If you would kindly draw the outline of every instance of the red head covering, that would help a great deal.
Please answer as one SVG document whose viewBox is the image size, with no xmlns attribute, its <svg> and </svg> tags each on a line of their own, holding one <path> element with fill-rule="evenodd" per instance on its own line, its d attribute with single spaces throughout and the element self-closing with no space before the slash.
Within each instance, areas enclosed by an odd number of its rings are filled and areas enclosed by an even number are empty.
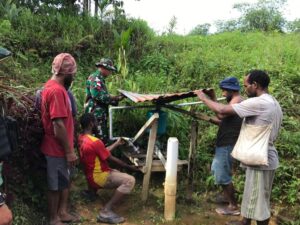
<svg viewBox="0 0 300 225">
<path fill-rule="evenodd" d="M 52 72 L 54 75 L 61 74 L 75 74 L 77 70 L 77 67 L 75 59 L 68 53 L 61 53 L 55 57 L 52 63 Z"/>
</svg>

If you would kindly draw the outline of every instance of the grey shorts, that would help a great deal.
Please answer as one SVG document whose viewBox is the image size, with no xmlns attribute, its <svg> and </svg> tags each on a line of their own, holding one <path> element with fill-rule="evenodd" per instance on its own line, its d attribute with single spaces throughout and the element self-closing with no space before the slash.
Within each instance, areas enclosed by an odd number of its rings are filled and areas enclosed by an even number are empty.
<svg viewBox="0 0 300 225">
<path fill-rule="evenodd" d="M 68 188 L 70 179 L 70 173 L 69 169 L 67 165 L 67 162 L 65 158 L 48 156 L 44 156 L 46 157 L 47 165 L 47 174 L 48 190 L 55 191 L 60 191 L 65 189 Z"/>
</svg>

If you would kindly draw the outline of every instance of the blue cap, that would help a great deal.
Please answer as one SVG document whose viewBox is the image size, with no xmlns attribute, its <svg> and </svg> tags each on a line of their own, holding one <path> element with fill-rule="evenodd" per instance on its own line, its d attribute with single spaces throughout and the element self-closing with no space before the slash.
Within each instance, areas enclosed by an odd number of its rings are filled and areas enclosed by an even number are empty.
<svg viewBox="0 0 300 225">
<path fill-rule="evenodd" d="M 219 83 L 219 87 L 222 89 L 232 90 L 235 91 L 239 91 L 240 89 L 240 87 L 238 79 L 234 77 L 228 77 L 226 78 Z"/>
</svg>

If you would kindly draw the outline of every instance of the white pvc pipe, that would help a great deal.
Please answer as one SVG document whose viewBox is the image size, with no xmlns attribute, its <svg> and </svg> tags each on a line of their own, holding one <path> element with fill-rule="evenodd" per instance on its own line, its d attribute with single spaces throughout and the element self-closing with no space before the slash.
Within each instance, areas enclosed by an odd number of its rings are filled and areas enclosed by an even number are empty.
<svg viewBox="0 0 300 225">
<path fill-rule="evenodd" d="M 178 139 L 174 137 L 172 137 L 168 139 L 167 152 L 166 173 L 165 184 L 165 207 L 164 216 L 167 221 L 171 221 L 174 220 L 175 216 L 176 204 L 176 200 L 177 178 L 177 171 L 178 149 Z"/>
</svg>

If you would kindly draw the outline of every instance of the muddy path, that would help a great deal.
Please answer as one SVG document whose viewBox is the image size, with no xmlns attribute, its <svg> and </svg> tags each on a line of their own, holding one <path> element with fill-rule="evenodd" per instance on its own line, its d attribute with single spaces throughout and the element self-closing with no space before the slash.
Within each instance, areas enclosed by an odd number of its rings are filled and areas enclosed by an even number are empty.
<svg viewBox="0 0 300 225">
<path fill-rule="evenodd" d="M 115 208 L 115 212 L 127 219 L 124 225 L 158 225 L 162 224 L 171 225 L 220 225 L 224 224 L 228 221 L 233 220 L 240 219 L 240 216 L 224 216 L 218 215 L 215 211 L 217 205 L 210 202 L 207 200 L 212 196 L 206 195 L 199 197 L 193 197 L 193 202 L 188 202 L 182 197 L 177 199 L 176 208 L 176 216 L 174 221 L 168 222 L 164 221 L 164 192 L 162 184 L 150 188 L 149 198 L 146 203 L 143 203 L 140 198 L 141 194 L 141 181 L 138 181 L 134 191 L 121 202 L 119 206 Z M 109 200 L 113 193 L 113 191 L 100 189 L 97 193 L 97 198 L 93 201 L 88 200 L 82 197 L 80 193 L 84 186 L 84 185 L 77 185 L 73 187 L 72 196 L 72 200 L 74 209 L 82 217 L 82 222 L 76 224 L 83 225 L 89 225 L 104 224 L 102 223 L 97 223 L 96 218 L 97 215 L 105 203 Z M 273 216 L 270 225 L 276 225 L 276 218 Z M 252 224 L 257 224 L 253 222 Z"/>
</svg>

